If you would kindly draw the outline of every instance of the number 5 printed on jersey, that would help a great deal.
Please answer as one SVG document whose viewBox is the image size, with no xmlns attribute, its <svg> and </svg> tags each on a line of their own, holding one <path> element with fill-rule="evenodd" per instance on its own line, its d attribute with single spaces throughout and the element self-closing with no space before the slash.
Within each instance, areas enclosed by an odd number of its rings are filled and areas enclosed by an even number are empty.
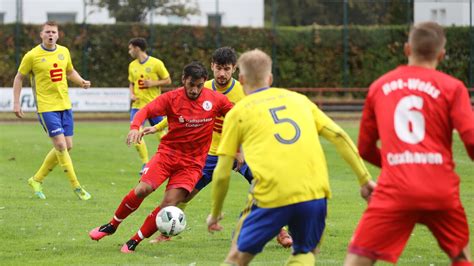
<svg viewBox="0 0 474 266">
<path fill-rule="evenodd" d="M 300 138 L 301 132 L 300 128 L 297 123 L 293 120 L 289 118 L 279 118 L 277 114 L 278 111 L 285 110 L 287 106 L 278 106 L 280 107 L 270 108 L 269 111 L 271 114 L 275 124 L 287 123 L 291 124 L 294 128 L 295 130 L 295 134 L 292 138 L 288 139 L 284 139 L 279 133 L 275 133 L 274 135 L 277 140 L 278 141 L 283 144 L 292 144 L 294 143 Z"/>
</svg>

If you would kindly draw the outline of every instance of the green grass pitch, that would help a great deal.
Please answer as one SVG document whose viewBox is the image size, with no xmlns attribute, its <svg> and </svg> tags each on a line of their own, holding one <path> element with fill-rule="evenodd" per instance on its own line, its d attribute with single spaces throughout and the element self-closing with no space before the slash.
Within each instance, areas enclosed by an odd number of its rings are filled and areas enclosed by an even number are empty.
<svg viewBox="0 0 474 266">
<path fill-rule="evenodd" d="M 43 186 L 47 200 L 36 200 L 27 184 L 27 179 L 34 174 L 52 145 L 38 123 L 0 123 L 0 236 L 2 243 L 0 250 L 0 264 L 6 265 L 137 264 L 180 265 L 218 265 L 225 257 L 229 249 L 231 234 L 240 211 L 244 207 L 248 185 L 242 177 L 234 173 L 224 209 L 226 217 L 222 222 L 225 230 L 211 235 L 206 230 L 205 220 L 210 208 L 210 189 L 206 188 L 186 209 L 188 226 L 184 232 L 170 242 L 153 245 L 144 240 L 135 254 L 121 254 L 119 250 L 122 244 L 137 231 L 147 215 L 161 199 L 164 189 L 159 189 L 145 200 L 139 210 L 123 222 L 117 233 L 98 242 L 91 241 L 88 236 L 89 230 L 108 221 L 124 195 L 136 185 L 141 164 L 134 148 L 129 148 L 124 144 L 129 125 L 125 122 L 76 122 L 74 148 L 71 154 L 80 182 L 94 197 L 88 202 L 79 201 L 73 193 L 66 177 L 57 167 L 46 179 Z M 327 156 L 333 198 L 329 201 L 326 233 L 322 245 L 322 252 L 317 257 L 317 265 L 341 265 L 345 256 L 347 244 L 366 204 L 359 196 L 356 178 L 328 142 L 323 141 Z M 449 261 L 426 228 L 420 226 L 415 229 L 398 265 L 448 265 Z M 461 195 L 467 213 L 473 240 L 474 216 L 474 168 L 457 136 L 453 147 L 458 171 L 462 178 Z M 280 248 L 275 241 L 271 241 L 255 259 L 253 265 L 283 265 L 291 251 Z M 346 122 L 341 124 L 355 141 L 357 134 L 357 123 Z M 147 137 L 146 141 L 151 155 L 156 151 L 157 142 L 154 137 Z M 378 169 L 370 167 L 370 171 L 375 177 L 378 173 Z"/>
</svg>

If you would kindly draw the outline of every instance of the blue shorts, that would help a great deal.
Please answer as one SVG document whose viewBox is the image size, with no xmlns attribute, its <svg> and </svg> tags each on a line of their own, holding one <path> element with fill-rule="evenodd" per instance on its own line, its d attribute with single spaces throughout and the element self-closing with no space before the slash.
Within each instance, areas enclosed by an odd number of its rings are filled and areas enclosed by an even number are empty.
<svg viewBox="0 0 474 266">
<path fill-rule="evenodd" d="M 62 134 L 65 136 L 73 136 L 74 125 L 73 118 L 73 113 L 71 109 L 61 111 L 57 111 L 38 113 L 38 118 L 42 126 L 46 132 L 48 132 L 49 137 L 53 137 Z"/>
<path fill-rule="evenodd" d="M 240 252 L 246 252 L 254 255 L 262 251 L 265 245 L 279 233 L 282 227 L 288 225 L 289 230 L 293 240 L 293 255 L 308 253 L 315 249 L 320 240 L 324 230 L 327 210 L 327 199 L 318 199 L 275 208 L 260 208 L 255 205 L 244 211 L 239 221 L 235 235 L 237 242 L 237 247 Z"/>
<path fill-rule="evenodd" d="M 195 189 L 200 190 L 207 186 L 212 180 L 212 176 L 218 160 L 218 156 L 212 155 L 207 155 L 206 162 L 204 167 L 202 171 L 202 176 L 198 183 L 196 184 Z M 248 166 L 244 161 L 244 163 L 238 172 L 239 172 L 250 184 L 253 178 L 252 174 Z M 236 164 L 236 162 L 235 161 L 234 164 L 234 168 Z"/>
<path fill-rule="evenodd" d="M 151 126 L 153 126 L 157 124 L 163 120 L 163 118 L 162 116 L 159 116 L 149 119 L 148 120 Z M 141 109 L 133 108 L 132 108 L 130 112 L 130 122 L 132 122 L 136 113 Z M 141 125 L 143 126 L 145 122 Z"/>
</svg>

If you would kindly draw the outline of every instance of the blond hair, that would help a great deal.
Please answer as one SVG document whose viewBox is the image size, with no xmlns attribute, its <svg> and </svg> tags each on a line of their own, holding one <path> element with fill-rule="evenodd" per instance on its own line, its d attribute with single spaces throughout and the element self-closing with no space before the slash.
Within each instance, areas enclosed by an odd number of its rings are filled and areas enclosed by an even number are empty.
<svg viewBox="0 0 474 266">
<path fill-rule="evenodd" d="M 59 28 L 58 23 L 54 21 L 48 21 L 46 22 L 42 25 L 42 29 L 43 31 L 45 26 L 50 26 Z"/>
<path fill-rule="evenodd" d="M 245 78 L 245 82 L 250 86 L 256 86 L 266 82 L 266 80 L 271 74 L 272 65 L 272 61 L 270 57 L 264 52 L 258 49 L 253 49 L 255 50 L 248 51 L 242 54 L 239 58 L 237 62 L 240 72 Z"/>
<path fill-rule="evenodd" d="M 440 25 L 434 22 L 423 22 L 415 25 L 411 28 L 408 41 L 412 49 L 413 55 L 414 57 L 424 61 L 432 61 L 436 60 L 439 54 L 444 48 L 446 43 L 446 39 L 445 35 L 444 30 Z"/>
</svg>

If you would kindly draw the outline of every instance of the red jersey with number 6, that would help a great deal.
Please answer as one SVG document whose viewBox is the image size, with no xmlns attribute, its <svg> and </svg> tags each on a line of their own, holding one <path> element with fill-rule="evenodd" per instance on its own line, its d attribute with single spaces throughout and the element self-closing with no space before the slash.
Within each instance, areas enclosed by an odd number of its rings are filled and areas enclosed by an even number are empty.
<svg viewBox="0 0 474 266">
<path fill-rule="evenodd" d="M 452 141 L 453 129 L 458 130 L 470 157 L 474 160 L 474 117 L 467 89 L 462 82 L 440 71 L 416 66 L 401 66 L 377 79 L 370 87 L 364 108 L 360 128 L 358 147 L 362 157 L 369 162 L 382 168 L 378 181 L 378 185 L 373 195 L 371 204 L 399 209 L 446 209 L 460 206 L 459 193 L 459 176 L 455 173 L 452 152 Z M 381 142 L 380 150 L 376 145 L 379 138 Z"/>
<path fill-rule="evenodd" d="M 168 133 L 162 138 L 158 149 L 162 152 L 176 156 L 177 161 L 180 157 L 189 158 L 203 166 L 211 143 L 213 129 L 215 121 L 215 117 L 224 116 L 233 106 L 231 102 L 222 94 L 204 88 L 198 98 L 194 100 L 189 99 L 186 94 L 185 89 L 182 87 L 172 91 L 168 92 L 161 95 L 138 111 L 129 129 L 139 129 L 145 119 L 158 116 L 167 116 L 168 122 Z"/>
</svg>

